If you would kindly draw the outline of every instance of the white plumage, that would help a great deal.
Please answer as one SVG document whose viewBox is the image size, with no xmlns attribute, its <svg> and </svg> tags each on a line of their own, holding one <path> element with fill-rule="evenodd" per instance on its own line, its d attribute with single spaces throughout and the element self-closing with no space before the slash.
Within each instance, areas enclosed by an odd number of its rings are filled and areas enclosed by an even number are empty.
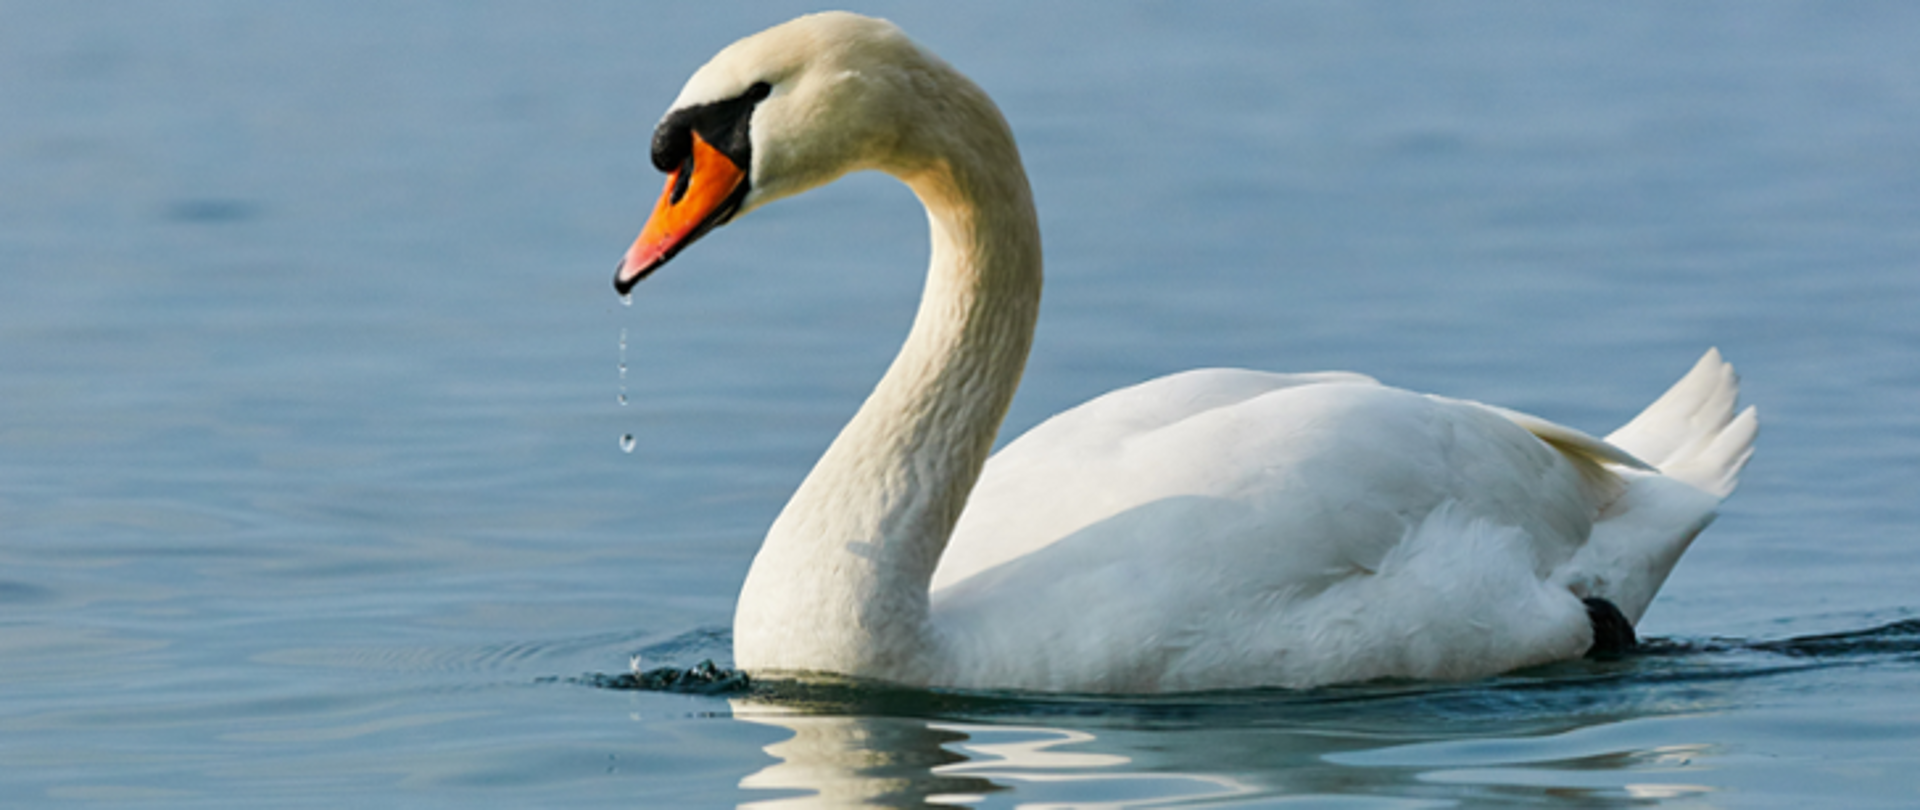
<svg viewBox="0 0 1920 810">
<path fill-rule="evenodd" d="M 1110 692 L 1155 692 L 1273 685 L 1303 686 L 1389 677 L 1465 679 L 1584 654 L 1595 640 L 1583 598 L 1607 599 L 1636 622 L 1678 558 L 1735 484 L 1757 429 L 1752 408 L 1736 415 L 1733 370 L 1712 350 L 1669 392 L 1606 440 L 1501 408 L 1398 390 L 1349 373 L 1286 375 L 1220 368 L 1181 373 L 1111 393 L 1049 419 L 987 459 L 994 434 L 1017 385 L 1037 314 L 1041 272 L 1038 224 L 1012 135 L 994 105 L 969 81 L 885 22 L 836 13 L 805 17 L 731 45 L 692 78 L 656 136 L 655 161 L 675 171 L 652 222 L 617 277 L 623 290 L 734 212 L 716 201 L 732 188 L 739 213 L 860 169 L 884 169 L 910 185 L 928 209 L 933 252 L 921 308 L 900 355 L 776 520 L 748 577 L 734 622 L 736 664 L 754 671 L 833 672 L 928 686 Z M 739 185 L 707 190 L 717 158 L 676 149 L 692 133 L 702 144 L 746 132 L 719 149 L 736 165 Z"/>
</svg>

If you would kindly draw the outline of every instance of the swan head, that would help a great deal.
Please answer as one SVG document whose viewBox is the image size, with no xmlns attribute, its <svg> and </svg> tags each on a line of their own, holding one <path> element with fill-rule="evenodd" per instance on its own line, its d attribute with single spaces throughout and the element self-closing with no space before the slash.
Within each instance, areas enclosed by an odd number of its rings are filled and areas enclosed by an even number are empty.
<svg viewBox="0 0 1920 810">
<path fill-rule="evenodd" d="M 802 17 L 741 40 L 724 49 L 692 76 L 653 132 L 651 160 L 668 178 L 652 215 L 616 271 L 615 287 L 622 294 L 701 236 L 762 204 L 822 185 L 852 171 L 875 168 L 901 173 L 911 172 L 915 150 L 902 146 L 928 124 L 926 112 L 960 75 L 914 43 L 890 22 L 843 12 L 829 12 Z"/>
</svg>

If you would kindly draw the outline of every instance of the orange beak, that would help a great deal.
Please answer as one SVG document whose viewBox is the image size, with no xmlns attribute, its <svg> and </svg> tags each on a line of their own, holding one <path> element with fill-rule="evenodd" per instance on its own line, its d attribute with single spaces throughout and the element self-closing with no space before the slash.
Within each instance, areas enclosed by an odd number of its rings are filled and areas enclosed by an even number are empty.
<svg viewBox="0 0 1920 810">
<path fill-rule="evenodd" d="M 667 262 L 682 249 L 731 217 L 745 196 L 747 172 L 694 132 L 689 158 L 667 178 L 662 194 L 641 233 L 627 253 L 616 273 L 615 288 L 623 295 L 648 274 Z"/>
</svg>

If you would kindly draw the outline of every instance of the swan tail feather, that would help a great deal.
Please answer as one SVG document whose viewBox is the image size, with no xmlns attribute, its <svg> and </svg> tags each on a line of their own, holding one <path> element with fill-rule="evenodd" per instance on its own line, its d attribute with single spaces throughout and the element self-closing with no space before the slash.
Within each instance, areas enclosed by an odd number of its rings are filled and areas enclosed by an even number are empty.
<svg viewBox="0 0 1920 810">
<path fill-rule="evenodd" d="M 1607 442 L 1658 468 L 1662 473 L 1722 499 L 1738 485 L 1739 475 L 1751 457 L 1758 428 L 1757 410 L 1750 406 L 1736 412 L 1739 389 L 1738 376 L 1716 349 L 1709 349 L 1689 372 L 1635 418 L 1606 437 Z"/>
</svg>

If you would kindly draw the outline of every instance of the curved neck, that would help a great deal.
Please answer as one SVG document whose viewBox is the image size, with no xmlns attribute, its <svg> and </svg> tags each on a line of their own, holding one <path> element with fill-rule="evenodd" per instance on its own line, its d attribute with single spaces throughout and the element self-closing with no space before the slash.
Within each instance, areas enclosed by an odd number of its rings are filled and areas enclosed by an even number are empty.
<svg viewBox="0 0 1920 810">
<path fill-rule="evenodd" d="M 922 679 L 935 643 L 928 621 L 928 584 L 1020 380 L 1038 312 L 1043 269 L 1037 218 L 1010 131 L 989 104 L 986 122 L 975 116 L 969 141 L 927 145 L 939 156 L 886 166 L 913 189 L 929 213 L 932 255 L 922 299 L 909 335 L 887 373 L 811 472 L 774 524 L 748 576 L 735 619 L 736 665 L 748 668 L 827 671 L 908 681 Z M 942 140 L 963 128 L 929 127 Z"/>
</svg>

